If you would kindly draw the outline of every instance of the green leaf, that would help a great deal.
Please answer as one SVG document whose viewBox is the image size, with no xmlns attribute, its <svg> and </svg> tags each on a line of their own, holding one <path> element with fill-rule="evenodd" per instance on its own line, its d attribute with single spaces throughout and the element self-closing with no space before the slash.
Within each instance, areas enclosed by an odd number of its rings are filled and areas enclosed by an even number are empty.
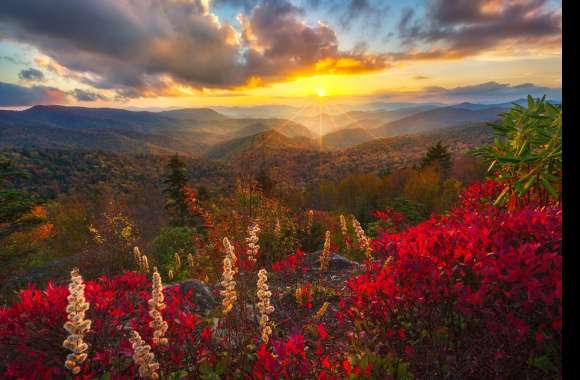
<svg viewBox="0 0 580 380">
<path fill-rule="evenodd" d="M 558 195 L 556 191 L 547 179 L 542 175 L 541 177 L 540 175 L 540 179 L 544 187 L 554 198 L 558 198 Z"/>
</svg>

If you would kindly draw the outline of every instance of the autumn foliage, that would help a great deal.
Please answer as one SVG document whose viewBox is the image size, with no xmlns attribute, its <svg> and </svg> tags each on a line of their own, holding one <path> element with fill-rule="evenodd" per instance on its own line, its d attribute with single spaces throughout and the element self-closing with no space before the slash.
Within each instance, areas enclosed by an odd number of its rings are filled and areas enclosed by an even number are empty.
<svg viewBox="0 0 580 380">
<path fill-rule="evenodd" d="M 130 272 L 111 278 L 105 277 L 86 282 L 85 297 L 90 306 L 86 317 L 93 322 L 84 338 L 90 348 L 80 373 L 85 379 L 108 375 L 112 379 L 133 379 L 139 372 L 133 361 L 129 331 L 136 330 L 152 349 L 160 365 L 160 378 L 344 379 L 525 378 L 561 378 L 562 300 L 561 258 L 562 217 L 561 207 L 553 204 L 540 206 L 529 203 L 510 210 L 490 205 L 502 188 L 491 180 L 467 188 L 456 207 L 444 216 L 437 215 L 420 224 L 400 231 L 393 225 L 384 226 L 372 242 L 372 254 L 361 272 L 350 279 L 346 290 L 335 307 L 331 307 L 322 322 L 313 317 L 306 324 L 287 330 L 278 328 L 266 344 L 259 334 L 245 338 L 243 352 L 248 354 L 241 363 L 231 359 L 241 351 L 228 337 L 230 325 L 215 322 L 219 314 L 200 314 L 192 297 L 173 286 L 164 290 L 165 306 L 160 312 L 168 325 L 166 345 L 155 345 L 147 301 L 151 296 L 151 279 L 145 274 Z M 31 287 L 21 290 L 18 301 L 0 310 L 0 370 L 5 378 L 64 378 L 67 372 L 62 363 L 68 352 L 62 346 L 68 292 L 66 286 L 48 285 L 44 291 Z M 304 252 L 297 251 L 267 267 L 274 277 L 299 276 L 305 271 Z M 398 215 L 384 211 L 376 214 L 398 224 L 400 220 Z M 299 298 L 306 304 L 310 303 L 309 290 L 305 285 Z M 300 307 L 296 300 L 295 313 L 316 313 L 309 307 Z M 278 306 L 270 319 L 277 322 Z M 274 305 L 277 293 L 272 291 Z"/>
</svg>

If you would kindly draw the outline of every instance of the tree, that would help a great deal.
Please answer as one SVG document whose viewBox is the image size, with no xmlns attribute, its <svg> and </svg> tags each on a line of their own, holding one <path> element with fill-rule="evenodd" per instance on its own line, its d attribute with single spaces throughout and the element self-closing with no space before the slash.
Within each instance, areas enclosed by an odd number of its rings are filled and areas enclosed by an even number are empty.
<svg viewBox="0 0 580 380">
<path fill-rule="evenodd" d="M 429 148 L 426 154 L 423 158 L 421 162 L 421 170 L 429 166 L 436 165 L 442 170 L 443 177 L 448 171 L 451 167 L 452 161 L 452 156 L 448 149 L 448 147 L 443 145 L 440 141 L 433 145 Z"/>
<path fill-rule="evenodd" d="M 167 166 L 168 172 L 167 176 L 163 181 L 165 188 L 163 191 L 166 197 L 165 207 L 171 218 L 171 224 L 177 226 L 185 226 L 188 224 L 189 216 L 189 208 L 184 191 L 184 189 L 187 185 L 186 165 L 177 154 L 171 158 Z"/>
<path fill-rule="evenodd" d="M 273 180 L 267 170 L 263 168 L 258 174 L 256 177 L 256 181 L 257 181 L 259 187 L 264 194 L 269 196 L 272 195 L 273 189 L 274 191 L 275 184 L 274 180 Z"/>
<path fill-rule="evenodd" d="M 13 233 L 30 229 L 35 227 L 42 223 L 43 219 L 31 214 L 32 209 L 35 205 L 34 201 L 19 191 L 10 187 L 6 184 L 9 180 L 21 177 L 25 177 L 25 174 L 15 169 L 10 161 L 0 158 L 0 241 L 4 239 Z"/>
</svg>

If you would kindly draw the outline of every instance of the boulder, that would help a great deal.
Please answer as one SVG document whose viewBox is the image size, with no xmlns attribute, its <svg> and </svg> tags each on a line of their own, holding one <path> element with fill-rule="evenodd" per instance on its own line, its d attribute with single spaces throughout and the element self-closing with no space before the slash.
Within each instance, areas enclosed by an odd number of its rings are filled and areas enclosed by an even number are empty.
<svg viewBox="0 0 580 380">
<path fill-rule="evenodd" d="M 336 253 L 331 253 L 328 269 L 331 272 L 338 272 L 347 270 L 358 269 L 360 266 L 360 264 L 343 256 Z M 310 270 L 318 271 L 320 267 L 320 258 L 322 251 L 320 250 L 307 254 L 306 262 Z"/>
<path fill-rule="evenodd" d="M 211 290 L 207 285 L 200 281 L 195 279 L 191 279 L 176 283 L 167 285 L 166 288 L 173 288 L 178 287 L 181 293 L 186 296 L 192 297 L 198 312 L 207 313 L 214 309 L 218 304 Z"/>
</svg>

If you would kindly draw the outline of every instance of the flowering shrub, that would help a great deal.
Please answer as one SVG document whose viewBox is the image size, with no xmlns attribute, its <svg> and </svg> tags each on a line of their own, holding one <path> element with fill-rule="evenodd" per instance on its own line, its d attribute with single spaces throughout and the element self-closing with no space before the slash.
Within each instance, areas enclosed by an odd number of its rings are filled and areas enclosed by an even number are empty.
<svg viewBox="0 0 580 380">
<path fill-rule="evenodd" d="M 529 205 L 511 211 L 495 208 L 480 199 L 493 196 L 498 186 L 492 182 L 471 186 L 462 196 L 460 206 L 452 210 L 447 217 L 436 216 L 400 234 L 385 233 L 373 242 L 375 253 L 386 259 L 350 282 L 351 296 L 344 305 L 341 317 L 350 320 L 356 328 L 358 350 L 367 350 L 379 357 L 395 356 L 411 363 L 411 372 L 418 378 L 444 378 L 452 375 L 461 378 L 534 378 L 557 377 L 560 373 L 562 303 L 561 298 L 561 209 L 556 206 L 537 207 Z"/>
</svg>

